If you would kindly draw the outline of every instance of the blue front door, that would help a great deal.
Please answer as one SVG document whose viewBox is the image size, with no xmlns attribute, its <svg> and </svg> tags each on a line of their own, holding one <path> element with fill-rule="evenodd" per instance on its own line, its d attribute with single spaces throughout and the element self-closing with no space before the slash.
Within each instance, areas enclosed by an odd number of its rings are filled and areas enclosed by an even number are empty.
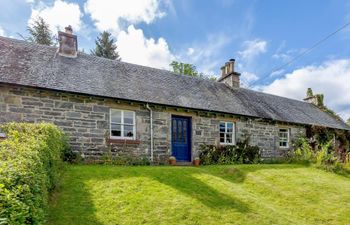
<svg viewBox="0 0 350 225">
<path fill-rule="evenodd" d="M 176 116 L 172 116 L 172 154 L 176 159 L 178 161 L 191 161 L 191 118 L 185 117 Z"/>
</svg>

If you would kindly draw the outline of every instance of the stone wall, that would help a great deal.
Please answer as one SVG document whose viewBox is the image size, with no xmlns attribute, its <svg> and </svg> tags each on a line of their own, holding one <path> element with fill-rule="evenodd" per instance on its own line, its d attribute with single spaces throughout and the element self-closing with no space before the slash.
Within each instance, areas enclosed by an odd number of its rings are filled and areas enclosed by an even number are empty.
<svg viewBox="0 0 350 225">
<path fill-rule="evenodd" d="M 292 141 L 302 135 L 306 132 L 305 127 L 301 126 L 282 125 L 277 123 L 257 122 L 249 120 L 244 122 L 240 121 L 236 122 L 236 140 L 242 140 L 249 136 L 251 145 L 255 145 L 259 147 L 262 153 L 262 158 L 279 158 L 285 156 L 288 151 L 292 148 Z M 289 129 L 290 137 L 289 148 L 279 148 L 279 139 L 278 134 L 280 128 L 284 128 Z"/>
<path fill-rule="evenodd" d="M 110 152 L 115 155 L 141 156 L 150 157 L 150 114 L 143 104 L 122 102 L 117 100 L 73 94 L 0 84 L 0 123 L 14 121 L 37 122 L 45 121 L 54 123 L 60 127 L 68 134 L 73 150 L 82 154 L 86 157 L 95 159 L 106 153 Z M 263 153 L 263 157 L 281 157 L 287 150 L 278 148 L 278 130 L 281 125 L 261 122 L 254 122 L 248 119 L 242 120 L 231 116 L 217 117 L 192 111 L 180 112 L 173 108 L 164 108 L 153 106 L 154 150 L 154 161 L 163 163 L 171 154 L 171 115 L 178 115 L 192 117 L 192 157 L 198 156 L 201 144 L 219 145 L 219 121 L 231 121 L 236 123 L 236 139 L 241 140 L 250 134 L 251 144 L 259 146 Z M 119 109 L 125 109 L 135 111 L 136 117 L 136 141 L 111 141 L 109 137 L 110 117 L 110 108 Z M 292 139 L 306 130 L 302 127 L 287 126 L 290 130 Z"/>
</svg>

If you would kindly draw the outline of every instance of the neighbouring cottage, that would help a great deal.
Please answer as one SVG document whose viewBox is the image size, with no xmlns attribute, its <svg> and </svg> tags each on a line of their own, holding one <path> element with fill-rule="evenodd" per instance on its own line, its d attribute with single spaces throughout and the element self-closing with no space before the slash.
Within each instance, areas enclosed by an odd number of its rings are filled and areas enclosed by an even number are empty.
<svg viewBox="0 0 350 225">
<path fill-rule="evenodd" d="M 298 136 L 304 134 L 310 126 L 315 125 L 338 129 L 350 129 L 345 123 L 324 112 L 311 103 L 299 101 L 246 89 L 240 87 L 240 74 L 234 71 L 234 60 L 230 60 L 221 68 L 222 74 L 218 82 L 209 81 L 175 74 L 168 71 L 95 57 L 87 54 L 77 52 L 77 38 L 69 29 L 64 32 L 59 32 L 59 48 L 44 46 L 4 37 L 0 37 L 0 123 L 14 121 L 37 122 L 45 121 L 52 122 L 60 127 L 69 135 L 71 148 L 89 158 L 98 158 L 105 152 L 110 150 L 117 155 L 123 154 L 147 157 L 156 162 L 165 162 L 171 154 L 181 161 L 190 161 L 199 154 L 200 144 L 221 145 L 232 145 L 249 135 L 251 144 L 256 145 L 261 149 L 263 157 L 282 157 L 291 147 L 291 141 Z M 312 97 L 306 100 L 312 102 Z"/>
</svg>

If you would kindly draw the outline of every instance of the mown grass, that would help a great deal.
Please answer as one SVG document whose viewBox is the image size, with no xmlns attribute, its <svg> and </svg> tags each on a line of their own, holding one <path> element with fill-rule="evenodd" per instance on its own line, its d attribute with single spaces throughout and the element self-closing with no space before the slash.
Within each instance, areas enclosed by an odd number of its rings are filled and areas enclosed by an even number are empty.
<svg viewBox="0 0 350 225">
<path fill-rule="evenodd" d="M 249 165 L 190 167 L 125 167 L 94 165 L 68 166 L 59 189 L 56 194 L 52 197 L 48 224 L 52 225 L 117 224 L 350 224 L 350 178 L 323 171 L 315 168 L 298 165 Z"/>
</svg>

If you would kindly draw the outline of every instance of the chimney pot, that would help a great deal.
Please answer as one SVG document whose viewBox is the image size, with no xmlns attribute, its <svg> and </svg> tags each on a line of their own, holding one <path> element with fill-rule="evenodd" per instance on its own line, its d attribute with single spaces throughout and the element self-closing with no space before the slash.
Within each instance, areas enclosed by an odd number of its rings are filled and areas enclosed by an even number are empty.
<svg viewBox="0 0 350 225">
<path fill-rule="evenodd" d="M 77 42 L 77 36 L 75 35 L 73 35 L 73 30 L 71 26 L 70 25 L 66 27 L 65 28 L 65 32 L 61 32 L 61 31 L 58 32 L 59 42 L 59 47 L 58 51 L 59 55 L 66 57 L 72 58 L 76 58 L 77 56 L 78 43 Z"/>
</svg>

